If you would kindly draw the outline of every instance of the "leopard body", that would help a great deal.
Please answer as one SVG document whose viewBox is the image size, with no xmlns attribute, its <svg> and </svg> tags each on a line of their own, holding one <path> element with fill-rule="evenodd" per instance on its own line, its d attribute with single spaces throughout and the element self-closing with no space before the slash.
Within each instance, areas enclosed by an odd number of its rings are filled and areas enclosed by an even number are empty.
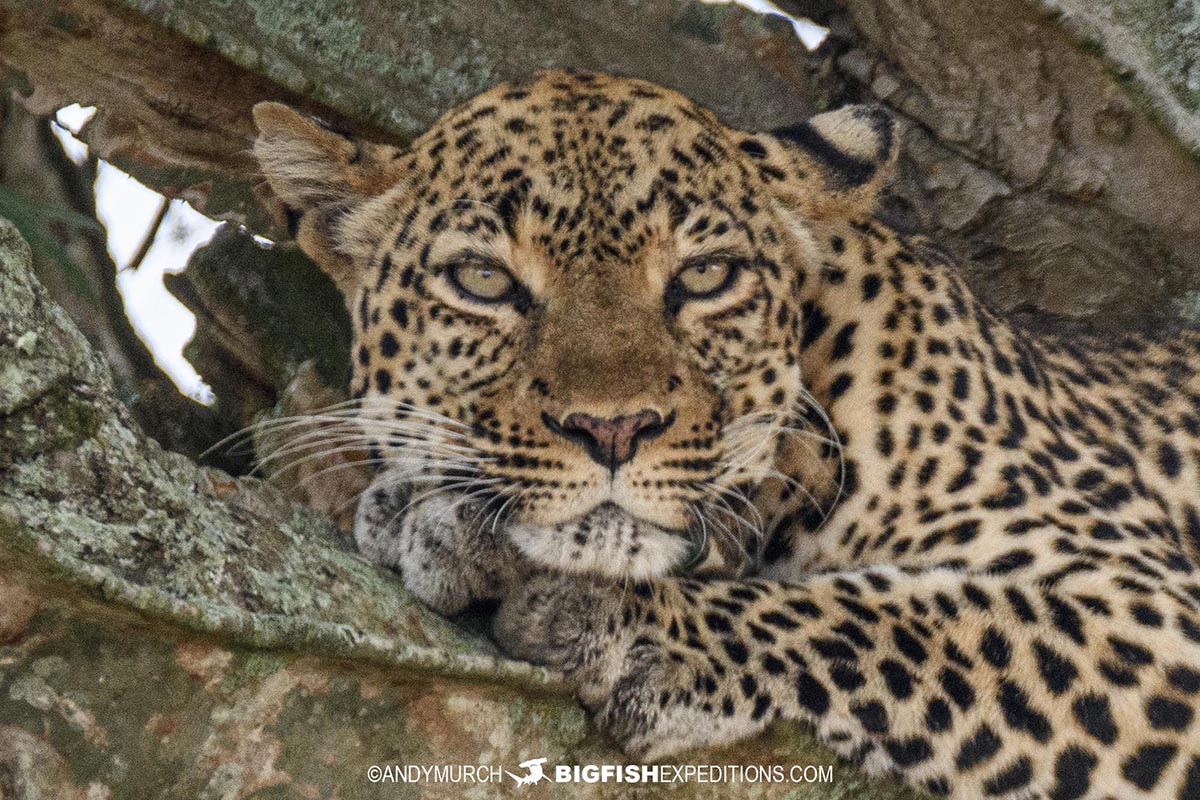
<svg viewBox="0 0 1200 800">
<path fill-rule="evenodd" d="M 978 302 L 945 251 L 924 237 L 891 230 L 873 212 L 898 150 L 899 131 L 879 108 L 848 107 L 769 134 L 734 131 L 681 95 L 639 80 L 557 72 L 497 87 L 453 110 L 406 149 L 369 144 L 325 129 L 279 105 L 259 106 L 257 154 L 272 188 L 288 207 L 302 245 L 341 286 L 355 321 L 355 420 L 381 471 L 359 507 L 358 544 L 434 607 L 451 614 L 479 597 L 500 599 L 495 638 L 508 651 L 564 670 L 599 725 L 635 757 L 653 758 L 751 736 L 778 718 L 806 723 L 845 757 L 942 797 L 1200 799 L 1200 374 L 1200 335 L 1055 338 L 1022 330 Z"/>
</svg>

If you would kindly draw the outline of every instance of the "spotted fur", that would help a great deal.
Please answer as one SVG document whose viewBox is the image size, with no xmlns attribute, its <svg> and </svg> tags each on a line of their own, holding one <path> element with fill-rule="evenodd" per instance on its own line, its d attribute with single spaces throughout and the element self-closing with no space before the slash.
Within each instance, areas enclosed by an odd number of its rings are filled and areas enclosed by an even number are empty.
<svg viewBox="0 0 1200 800">
<path fill-rule="evenodd" d="M 1036 336 L 1003 321 L 975 299 L 944 252 L 926 239 L 889 230 L 872 212 L 895 157 L 898 133 L 882 111 L 852 106 L 770 134 L 734 131 L 682 96 L 642 81 L 552 72 L 525 83 L 506 83 L 456 108 L 404 151 L 346 139 L 278 105 L 258 106 L 258 155 L 270 183 L 298 222 L 299 241 L 339 283 L 354 314 L 357 416 L 383 468 L 359 508 L 358 543 L 439 610 L 454 611 L 476 596 L 502 597 L 496 640 L 511 652 L 567 671 L 599 725 L 638 758 L 746 738 L 778 718 L 807 722 L 839 752 L 873 772 L 893 772 L 936 796 L 1018 798 L 1200 798 L 1200 583 L 1200 387 L 1200 337 L 1095 339 Z M 516 281 L 502 302 L 481 302 L 453 279 L 462 263 L 510 272 Z M 734 276 L 713 295 L 688 294 L 681 275 L 699 262 Z"/>
</svg>

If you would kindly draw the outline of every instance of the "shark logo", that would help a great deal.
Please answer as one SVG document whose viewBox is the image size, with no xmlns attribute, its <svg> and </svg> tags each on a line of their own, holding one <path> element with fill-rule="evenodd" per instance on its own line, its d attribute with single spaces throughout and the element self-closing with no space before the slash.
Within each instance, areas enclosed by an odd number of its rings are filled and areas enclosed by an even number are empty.
<svg viewBox="0 0 1200 800">
<path fill-rule="evenodd" d="M 547 760 L 546 757 L 530 759 L 520 763 L 519 767 L 527 770 L 527 774 L 523 776 L 519 776 L 506 770 L 505 772 L 514 780 L 518 788 L 528 785 L 533 785 L 550 778 L 543 770 L 543 766 Z"/>
</svg>

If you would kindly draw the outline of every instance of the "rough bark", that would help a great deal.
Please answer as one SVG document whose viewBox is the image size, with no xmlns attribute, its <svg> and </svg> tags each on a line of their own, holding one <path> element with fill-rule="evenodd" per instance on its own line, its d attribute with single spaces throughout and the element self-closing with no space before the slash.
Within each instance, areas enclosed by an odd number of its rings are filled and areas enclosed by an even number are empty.
<svg viewBox="0 0 1200 800">
<path fill-rule="evenodd" d="M 91 229 L 45 219 L 45 233 L 61 244 L 60 254 L 70 262 L 68 268 L 49 254 L 35 255 L 35 268 L 39 277 L 110 364 L 119 393 L 128 400 L 136 395 L 139 382 L 161 379 L 162 374 L 127 319 L 116 285 L 116 267 L 106 251 L 103 227 L 98 222 Z M 0 184 L 39 208 L 51 207 L 73 212 L 83 219 L 96 219 L 91 187 L 95 177 L 96 162 L 90 159 L 79 167 L 69 161 L 53 135 L 45 117 L 29 113 L 15 99 L 7 98 L 0 116 Z"/>
<path fill-rule="evenodd" d="M 113 390 L 110 370 L 32 275 L 29 252 L 10 223 L 0 220 L 0 798 L 97 798 L 395 797 L 399 788 L 366 780 L 368 765 L 491 763 L 513 768 L 525 758 L 545 756 L 553 763 L 616 763 L 621 759 L 591 729 L 555 675 L 500 657 L 485 638 L 435 616 L 403 593 L 395 580 L 351 553 L 333 525 L 253 478 L 236 479 L 168 452 L 139 432 Z M 739 764 L 832 764 L 834 758 L 801 732 L 783 725 L 758 741 L 688 761 Z M 838 764 L 835 785 L 747 786 L 746 797 L 897 797 L 898 789 Z M 573 788 L 544 785 L 520 797 L 625 797 L 624 786 L 598 784 Z M 433 784 L 407 788 L 410 797 L 458 797 L 463 787 Z M 727 788 L 700 784 L 672 797 L 729 797 Z M 516 796 L 507 781 L 477 790 L 490 797 Z"/>
<path fill-rule="evenodd" d="M 264 247 L 243 229 L 228 224 L 219 229 L 211 242 L 195 251 L 184 274 L 166 276 L 166 286 L 197 314 L 197 333 L 184 352 L 212 387 L 216 400 L 214 410 L 222 424 L 221 437 L 207 429 L 182 428 L 168 447 L 195 457 L 208 449 L 219 439 L 249 427 L 261 417 L 295 416 L 345 400 L 350 361 L 349 320 L 335 286 L 293 246 Z M 369 484 L 369 469 L 350 467 L 349 462 L 366 454 L 342 453 L 331 457 L 309 460 L 298 458 L 276 465 L 263 464 L 261 471 L 294 499 L 333 516 L 341 529 L 349 530 L 354 510 L 352 499 Z M 243 473 L 250 471 L 256 454 L 261 458 L 287 444 L 286 431 L 259 430 L 252 441 L 217 447 L 203 456 L 205 462 Z"/>
<path fill-rule="evenodd" d="M 87 228 L 54 219 L 40 220 L 40 234 L 53 242 L 34 256 L 35 272 L 57 302 L 61 304 L 111 367 L 117 394 L 129 407 L 140 426 L 170 449 L 194 455 L 234 429 L 233 422 L 216 408 L 206 408 L 181 395 L 168 376 L 159 369 L 127 317 L 116 283 L 117 268 L 106 248 L 104 227 L 97 221 Z M 81 219 L 96 219 L 92 187 L 96 171 L 96 158 L 90 155 L 80 167 L 69 160 L 52 134 L 46 117 L 30 113 L 9 97 L 0 116 L 0 186 L 39 208 L 53 208 L 73 213 Z M 210 461 L 228 468 L 247 467 L 219 452 Z"/>
<path fill-rule="evenodd" d="M 898 200 L 928 230 L 963 256 L 977 291 L 1001 310 L 1026 312 L 1034 322 L 1052 318 L 1111 329 L 1176 319 L 1195 320 L 1197 278 L 1200 274 L 1200 215 L 1193 199 L 1200 190 L 1200 103 L 1182 68 L 1194 69 L 1200 12 L 1168 9 L 1173 4 L 1120 0 L 1094 4 L 1063 0 L 948 3 L 931 0 L 846 0 L 845 10 L 824 16 L 844 43 L 835 63 L 856 90 L 879 99 L 911 121 Z M 1169 30 L 1173 36 L 1146 36 L 1150 30 Z"/>
</svg>

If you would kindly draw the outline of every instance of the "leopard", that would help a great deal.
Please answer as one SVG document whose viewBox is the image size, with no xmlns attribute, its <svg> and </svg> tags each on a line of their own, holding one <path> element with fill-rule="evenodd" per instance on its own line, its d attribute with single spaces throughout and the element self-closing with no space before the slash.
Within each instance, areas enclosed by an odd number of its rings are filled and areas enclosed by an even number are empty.
<svg viewBox="0 0 1200 800">
<path fill-rule="evenodd" d="M 975 295 L 955 257 L 925 234 L 887 223 L 881 209 L 898 165 L 905 128 L 880 105 L 848 105 L 772 131 L 740 131 L 680 93 L 641 79 L 555 70 L 498 85 L 455 107 L 406 145 L 370 142 L 272 101 L 255 106 L 257 164 L 297 243 L 340 288 L 353 322 L 353 399 L 332 417 L 341 442 L 365 448 L 374 478 L 358 504 L 354 535 L 359 550 L 437 612 L 450 616 L 490 602 L 497 647 L 563 675 L 596 727 L 633 760 L 652 761 L 748 739 L 772 725 L 804 725 L 847 761 L 936 797 L 1200 799 L 1200 332 L 1053 334 L 1004 318 Z"/>
</svg>

